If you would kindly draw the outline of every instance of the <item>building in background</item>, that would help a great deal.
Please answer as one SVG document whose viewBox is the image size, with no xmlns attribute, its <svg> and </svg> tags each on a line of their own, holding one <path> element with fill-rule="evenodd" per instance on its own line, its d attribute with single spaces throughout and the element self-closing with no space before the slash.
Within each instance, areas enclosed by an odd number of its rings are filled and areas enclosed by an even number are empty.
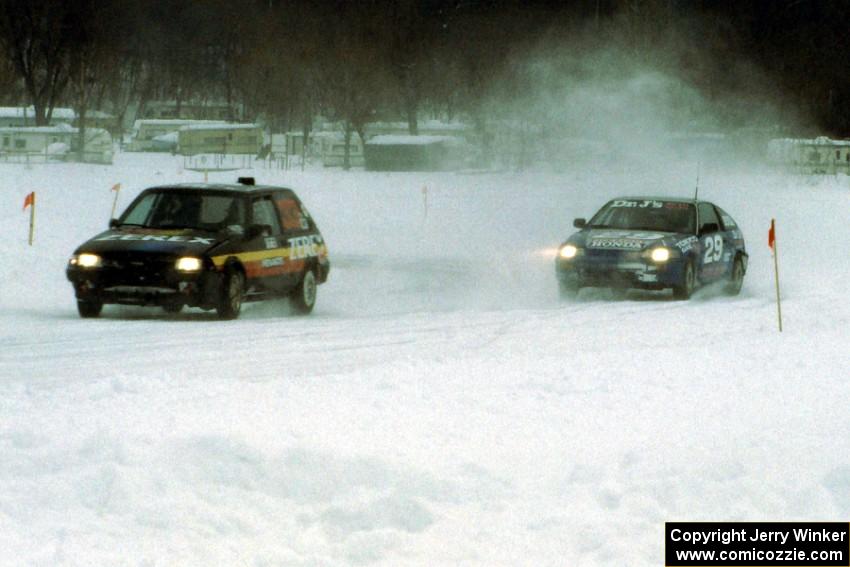
<svg viewBox="0 0 850 567">
<path fill-rule="evenodd" d="M 200 120 L 211 120 L 226 121 L 240 118 L 242 114 L 241 104 L 230 105 L 222 101 L 182 101 L 178 102 L 174 100 L 155 100 L 146 102 L 141 116 L 136 117 L 140 119 L 177 119 Z"/>
<path fill-rule="evenodd" d="M 456 137 L 448 136 L 379 135 L 369 139 L 365 146 L 365 165 L 367 170 L 374 171 L 441 171 L 459 169 L 464 165 L 464 143 Z"/>
<path fill-rule="evenodd" d="M 108 130 L 112 136 L 115 137 L 117 130 L 116 116 L 100 110 L 87 110 L 84 121 L 86 128 L 94 128 Z M 75 118 L 73 124 L 74 126 L 78 127 L 80 126 L 79 121 Z"/>
<path fill-rule="evenodd" d="M 311 135 L 309 143 L 309 155 L 321 161 L 325 167 L 340 167 L 345 165 L 345 139 L 343 133 L 335 131 L 326 131 L 322 132 L 316 132 Z M 363 145 L 358 134 L 352 134 L 349 141 L 349 167 L 362 167 L 364 163 Z"/>
<path fill-rule="evenodd" d="M 10 161 L 45 162 L 75 159 L 89 163 L 111 164 L 113 159 L 112 137 L 107 130 L 99 128 L 87 128 L 85 132 L 85 141 L 82 148 L 79 147 L 79 129 L 66 124 L 60 124 L 56 126 L 28 127 L 0 127 L 0 159 Z"/>
<path fill-rule="evenodd" d="M 172 133 L 176 134 L 182 126 L 209 124 L 224 124 L 224 121 L 205 121 L 182 119 L 144 119 L 135 121 L 133 128 L 132 139 L 126 149 L 130 151 L 171 151 L 176 149 L 176 143 L 170 147 L 162 142 L 162 136 Z"/>
<path fill-rule="evenodd" d="M 35 127 L 35 111 L 33 106 L 27 107 L 0 107 L 0 127 Z M 62 124 L 73 125 L 76 118 L 76 114 L 73 109 L 61 107 L 57 107 L 53 109 L 48 126 L 56 126 Z"/>
<path fill-rule="evenodd" d="M 264 144 L 264 137 L 263 130 L 258 124 L 194 124 L 183 125 L 178 131 L 178 140 L 177 151 L 184 156 L 188 156 L 200 154 L 237 154 L 258 156 Z"/>
<path fill-rule="evenodd" d="M 794 173 L 809 174 L 834 174 L 841 173 L 850 174 L 850 140 L 835 140 L 822 136 L 812 139 L 803 139 L 783 138 L 771 140 L 768 144 L 768 162 L 775 166 L 786 169 Z"/>
</svg>

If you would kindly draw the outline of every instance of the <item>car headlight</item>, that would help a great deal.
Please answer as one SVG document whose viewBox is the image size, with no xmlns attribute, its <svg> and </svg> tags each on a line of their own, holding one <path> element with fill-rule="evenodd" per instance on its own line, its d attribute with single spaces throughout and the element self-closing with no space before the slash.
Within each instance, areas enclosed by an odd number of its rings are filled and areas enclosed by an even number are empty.
<svg viewBox="0 0 850 567">
<path fill-rule="evenodd" d="M 81 253 L 81 254 L 72 256 L 68 264 L 86 268 L 96 268 L 102 266 L 102 259 L 99 255 L 88 253 Z"/>
<path fill-rule="evenodd" d="M 177 260 L 176 267 L 177 271 L 189 272 L 193 272 L 200 271 L 202 267 L 202 263 L 201 259 L 194 257 L 182 257 Z"/>
<path fill-rule="evenodd" d="M 575 245 L 567 244 L 561 248 L 559 252 L 559 256 L 564 259 L 571 259 L 575 257 L 578 253 L 578 249 Z"/>
<path fill-rule="evenodd" d="M 654 262 L 658 262 L 660 263 L 668 261 L 670 257 L 670 249 L 662 247 L 658 247 L 651 251 L 651 258 Z"/>
</svg>

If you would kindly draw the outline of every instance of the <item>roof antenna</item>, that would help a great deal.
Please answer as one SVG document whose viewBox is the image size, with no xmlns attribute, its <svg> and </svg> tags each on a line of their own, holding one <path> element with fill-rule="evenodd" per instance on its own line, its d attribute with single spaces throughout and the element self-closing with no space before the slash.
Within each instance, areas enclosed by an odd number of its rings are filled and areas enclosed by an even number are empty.
<svg viewBox="0 0 850 567">
<path fill-rule="evenodd" d="M 697 165 L 696 185 L 695 190 L 694 199 L 695 203 L 698 200 L 699 184 L 700 167 L 700 163 L 698 160 Z"/>
</svg>

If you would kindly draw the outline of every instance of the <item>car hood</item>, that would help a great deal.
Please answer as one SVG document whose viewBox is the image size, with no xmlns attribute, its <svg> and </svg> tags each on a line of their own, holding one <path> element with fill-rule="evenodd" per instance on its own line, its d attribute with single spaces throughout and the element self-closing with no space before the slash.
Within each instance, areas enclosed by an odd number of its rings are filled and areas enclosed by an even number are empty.
<svg viewBox="0 0 850 567">
<path fill-rule="evenodd" d="M 594 249 L 627 250 L 636 251 L 671 240 L 676 240 L 675 235 L 667 232 L 611 229 L 587 229 L 573 235 L 568 242 L 587 248 Z"/>
<path fill-rule="evenodd" d="M 101 254 L 115 252 L 137 252 L 144 253 L 184 255 L 201 255 L 218 245 L 226 241 L 227 237 L 204 231 L 198 231 L 186 229 L 172 230 L 162 230 L 133 227 L 111 229 L 97 235 L 77 248 L 75 253 L 86 252 Z"/>
</svg>

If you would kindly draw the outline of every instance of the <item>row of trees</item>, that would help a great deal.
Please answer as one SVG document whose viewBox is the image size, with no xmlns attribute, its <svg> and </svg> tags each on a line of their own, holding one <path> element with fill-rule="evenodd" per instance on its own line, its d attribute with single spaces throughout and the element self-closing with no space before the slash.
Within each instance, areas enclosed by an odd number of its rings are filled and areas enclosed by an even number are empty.
<svg viewBox="0 0 850 567">
<path fill-rule="evenodd" d="M 540 101 L 553 102 L 569 82 L 575 84 L 600 71 L 587 63 L 587 54 L 615 50 L 621 57 L 619 68 L 651 67 L 674 76 L 724 110 L 729 99 L 772 103 L 780 109 L 801 111 L 830 133 L 850 134 L 850 80 L 845 0 L 749 0 L 576 0 L 572 2 L 504 0 L 253 0 L 0 0 L 0 99 L 6 104 L 33 104 L 37 124 L 46 124 L 55 105 L 69 105 L 82 117 L 92 108 L 111 111 L 122 124 L 128 111 L 155 99 L 188 100 L 226 100 L 233 118 L 251 121 L 261 118 L 275 129 L 309 128 L 313 117 L 320 113 L 345 124 L 346 135 L 363 131 L 370 120 L 404 118 L 415 135 L 420 116 L 463 117 L 475 125 L 483 141 L 496 108 L 506 120 L 535 120 L 541 128 L 553 126 L 553 116 Z M 723 117 L 730 126 L 750 115 L 747 107 L 740 111 Z"/>
</svg>

